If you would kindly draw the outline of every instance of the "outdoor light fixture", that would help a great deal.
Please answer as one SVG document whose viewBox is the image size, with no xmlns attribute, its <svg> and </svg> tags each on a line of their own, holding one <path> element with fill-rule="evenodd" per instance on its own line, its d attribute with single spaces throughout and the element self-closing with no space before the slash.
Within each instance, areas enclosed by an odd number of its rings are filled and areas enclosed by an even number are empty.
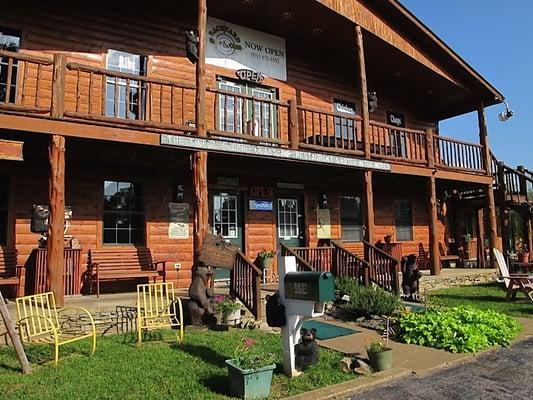
<svg viewBox="0 0 533 400">
<path fill-rule="evenodd" d="M 291 16 L 291 12 L 287 10 L 281 12 L 281 16 L 286 19 L 290 18 Z"/>
<path fill-rule="evenodd" d="M 509 119 L 514 116 L 514 112 L 512 109 L 511 111 L 508 104 L 504 99 L 503 102 L 505 104 L 506 110 L 501 112 L 498 116 L 500 121 L 503 122 L 507 121 Z"/>
<path fill-rule="evenodd" d="M 322 33 L 322 28 L 320 27 L 315 27 L 312 32 L 314 33 L 312 34 L 318 34 Z"/>
</svg>

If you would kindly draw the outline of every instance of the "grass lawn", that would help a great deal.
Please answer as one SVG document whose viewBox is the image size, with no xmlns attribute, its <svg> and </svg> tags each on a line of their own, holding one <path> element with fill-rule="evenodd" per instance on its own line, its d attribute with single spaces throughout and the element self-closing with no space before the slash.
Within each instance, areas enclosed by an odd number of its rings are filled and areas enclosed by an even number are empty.
<svg viewBox="0 0 533 400">
<path fill-rule="evenodd" d="M 341 372 L 337 365 L 342 354 L 321 348 L 320 362 L 301 376 L 290 379 L 281 373 L 281 335 L 263 332 L 234 330 L 228 332 L 186 331 L 184 344 L 159 341 L 161 335 L 171 337 L 169 331 L 151 333 L 154 340 L 143 343 L 142 347 L 136 347 L 134 335 L 121 335 L 98 337 L 96 356 L 87 357 L 90 348 L 88 339 L 60 349 L 60 360 L 57 367 L 53 366 L 52 346 L 43 345 L 27 346 L 27 354 L 35 369 L 31 375 L 23 376 L 19 371 L 20 367 L 13 348 L 0 347 L 0 396 L 1 400 L 16 399 L 176 399 L 185 400 L 230 399 L 225 360 L 233 357 L 235 347 L 242 336 L 255 338 L 264 348 L 266 352 L 273 352 L 278 355 L 278 367 L 274 374 L 271 398 L 279 398 L 352 379 L 355 375 Z"/>
<path fill-rule="evenodd" d="M 533 318 L 533 304 L 524 297 L 523 293 L 517 293 L 517 301 L 505 301 L 506 293 L 502 286 L 496 282 L 476 285 L 459 287 L 436 290 L 429 293 L 429 301 L 431 305 L 435 305 L 449 307 L 462 306 L 470 306 L 485 309 L 491 309 L 515 317 L 526 317 Z"/>
</svg>

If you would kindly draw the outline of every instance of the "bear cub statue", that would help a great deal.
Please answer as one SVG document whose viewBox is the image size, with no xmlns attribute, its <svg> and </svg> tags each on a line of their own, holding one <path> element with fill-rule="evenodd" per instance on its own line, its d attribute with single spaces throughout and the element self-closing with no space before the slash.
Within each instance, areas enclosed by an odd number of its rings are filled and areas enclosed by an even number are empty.
<svg viewBox="0 0 533 400">
<path fill-rule="evenodd" d="M 319 350 L 318 345 L 316 341 L 316 329 L 312 329 L 308 330 L 302 327 L 301 332 L 301 342 L 295 345 L 295 366 L 298 371 L 305 371 L 309 367 L 319 362 Z"/>
</svg>

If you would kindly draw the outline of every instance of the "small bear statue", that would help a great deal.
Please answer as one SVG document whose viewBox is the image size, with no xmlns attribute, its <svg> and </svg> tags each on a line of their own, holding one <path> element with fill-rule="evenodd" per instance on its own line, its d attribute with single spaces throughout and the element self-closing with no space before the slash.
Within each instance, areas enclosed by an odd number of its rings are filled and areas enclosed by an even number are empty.
<svg viewBox="0 0 533 400">
<path fill-rule="evenodd" d="M 402 287 L 404 295 L 403 297 L 408 301 L 415 301 L 418 299 L 419 283 L 419 279 L 421 278 L 422 274 L 418 267 L 417 257 L 414 253 L 409 255 L 401 259 L 402 281 Z"/>
<path fill-rule="evenodd" d="M 301 332 L 301 342 L 295 345 L 295 366 L 298 371 L 305 371 L 309 367 L 319 362 L 319 350 L 318 345 L 316 341 L 316 329 L 312 329 L 308 330 L 302 327 Z"/>
</svg>

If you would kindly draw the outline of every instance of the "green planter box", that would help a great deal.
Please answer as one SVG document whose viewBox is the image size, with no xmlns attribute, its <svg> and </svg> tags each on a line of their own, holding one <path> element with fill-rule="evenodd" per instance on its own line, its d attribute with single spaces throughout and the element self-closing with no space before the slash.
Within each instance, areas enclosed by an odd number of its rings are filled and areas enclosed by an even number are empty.
<svg viewBox="0 0 533 400">
<path fill-rule="evenodd" d="M 367 350 L 368 357 L 369 359 L 370 365 L 374 370 L 379 371 L 377 372 L 387 370 L 392 368 L 392 358 L 393 350 L 389 349 L 379 352 L 370 352 Z"/>
<path fill-rule="evenodd" d="M 226 360 L 229 374 L 230 388 L 232 395 L 233 395 L 242 399 L 248 399 L 269 398 L 273 372 L 275 368 L 275 364 L 270 365 L 262 368 L 245 370 L 241 369 L 234 364 L 232 360 Z"/>
</svg>

